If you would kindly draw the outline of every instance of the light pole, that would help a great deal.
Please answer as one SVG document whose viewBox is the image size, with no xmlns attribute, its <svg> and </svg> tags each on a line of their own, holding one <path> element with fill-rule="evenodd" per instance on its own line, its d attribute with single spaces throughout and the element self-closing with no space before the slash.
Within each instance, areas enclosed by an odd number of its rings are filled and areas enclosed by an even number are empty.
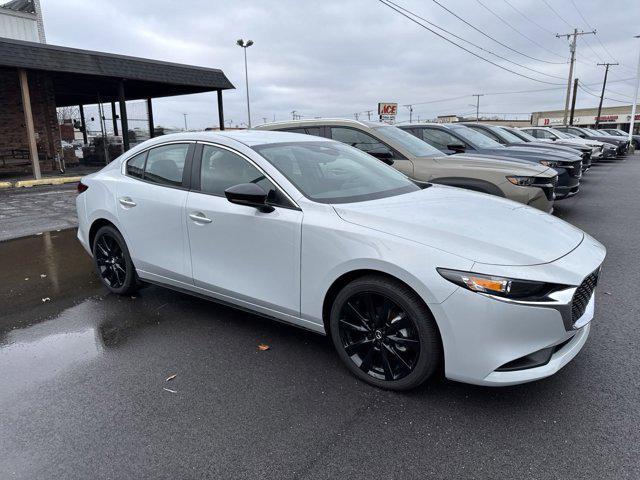
<svg viewBox="0 0 640 480">
<path fill-rule="evenodd" d="M 238 39 L 236 43 L 239 46 L 243 48 L 244 52 L 245 73 L 246 89 L 247 107 L 248 117 L 248 121 L 247 123 L 249 128 L 251 128 L 251 115 L 250 110 L 249 89 L 248 80 L 247 57 L 247 48 L 253 45 L 255 43 L 251 40 L 249 40 L 245 43 L 243 39 Z"/>
<path fill-rule="evenodd" d="M 636 110 L 636 106 L 638 99 L 638 90 L 640 86 L 640 57 L 639 55 L 637 70 L 637 75 L 634 93 L 634 97 L 633 102 L 630 122 L 629 135 L 628 139 L 630 145 L 632 145 L 634 125 Z M 640 35 L 636 35 L 634 38 L 640 39 Z"/>
</svg>

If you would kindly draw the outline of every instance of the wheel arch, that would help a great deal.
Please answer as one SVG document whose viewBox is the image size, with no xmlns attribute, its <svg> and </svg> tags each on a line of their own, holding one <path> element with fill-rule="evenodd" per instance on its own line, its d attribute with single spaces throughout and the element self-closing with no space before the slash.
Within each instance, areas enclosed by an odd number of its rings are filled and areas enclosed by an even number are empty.
<svg viewBox="0 0 640 480">
<path fill-rule="evenodd" d="M 111 220 L 101 217 L 94 220 L 91 225 L 88 234 L 89 248 L 93 250 L 93 242 L 98 231 L 98 230 L 104 226 L 110 226 L 117 230 L 122 236 L 122 232 L 118 228 Z"/>
<path fill-rule="evenodd" d="M 322 306 L 322 320 L 325 331 L 328 335 L 330 331 L 329 324 L 329 320 L 332 304 L 338 294 L 346 285 L 355 280 L 362 277 L 372 275 L 390 279 L 402 284 L 414 292 L 419 299 L 421 300 L 425 307 L 434 318 L 441 345 L 442 343 L 442 334 L 434 313 L 417 289 L 412 286 L 411 283 L 397 276 L 379 269 L 369 268 L 362 268 L 353 270 L 344 273 L 334 280 L 324 295 Z"/>
</svg>

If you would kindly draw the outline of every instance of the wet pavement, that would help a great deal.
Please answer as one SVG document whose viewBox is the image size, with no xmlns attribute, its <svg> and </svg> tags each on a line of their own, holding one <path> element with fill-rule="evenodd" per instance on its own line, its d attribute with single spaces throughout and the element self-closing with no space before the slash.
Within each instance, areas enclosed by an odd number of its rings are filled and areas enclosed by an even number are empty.
<svg viewBox="0 0 640 480">
<path fill-rule="evenodd" d="M 49 231 L 53 231 L 77 226 L 77 219 L 75 203 L 76 193 L 76 184 L 66 184 L 58 186 L 42 186 L 26 188 L 18 188 L 0 189 L 0 241 Z"/>
<path fill-rule="evenodd" d="M 342 367 L 327 338 L 159 287 L 146 287 L 133 297 L 117 297 L 106 293 L 94 276 L 90 260 L 69 229 L 0 243 L 0 479 L 151 478 L 480 478 L 503 479 L 592 478 L 633 479 L 640 477 L 640 359 L 638 355 L 640 304 L 637 285 L 640 268 L 639 206 L 640 155 L 620 162 L 596 165 L 586 174 L 581 194 L 557 204 L 557 214 L 591 233 L 608 247 L 591 336 L 581 354 L 555 376 L 532 384 L 496 389 L 471 386 L 437 379 L 413 392 L 401 394 L 379 390 L 357 381 Z M 257 351 L 259 342 L 271 345 L 269 351 Z"/>
</svg>

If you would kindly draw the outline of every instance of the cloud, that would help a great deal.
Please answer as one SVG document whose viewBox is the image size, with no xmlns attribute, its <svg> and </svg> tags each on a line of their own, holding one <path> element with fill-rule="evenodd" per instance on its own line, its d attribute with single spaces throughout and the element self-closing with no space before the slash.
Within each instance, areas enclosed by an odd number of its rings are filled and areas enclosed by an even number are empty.
<svg viewBox="0 0 640 480">
<path fill-rule="evenodd" d="M 248 49 L 251 107 L 254 124 L 267 120 L 290 118 L 292 109 L 305 116 L 351 116 L 356 112 L 376 109 L 378 101 L 396 101 L 402 105 L 465 95 L 469 98 L 414 106 L 414 114 L 424 118 L 442 113 L 463 113 L 472 109 L 473 94 L 555 87 L 511 75 L 449 44 L 375 0 L 332 1 L 246 0 L 242 2 L 198 0 L 139 2 L 122 0 L 69 0 L 65 2 L 43 1 L 45 26 L 50 43 L 223 69 L 237 89 L 224 93 L 226 117 L 238 124 L 246 121 L 243 51 L 234 44 L 238 38 L 252 39 L 256 44 Z M 618 82 L 633 76 L 640 42 L 632 38 L 637 32 L 631 18 L 640 18 L 640 1 L 619 2 L 613 7 L 598 0 L 583 0 L 576 3 L 591 26 L 595 27 L 606 51 L 594 37 L 579 40 L 576 76 L 597 92 L 604 71 L 594 63 L 611 60 L 608 49 L 623 66 L 611 68 L 610 85 L 620 100 L 632 95 L 632 81 Z M 568 66 L 537 62 L 505 49 L 462 23 L 429 0 L 396 0 L 399 4 L 466 39 L 530 68 L 561 78 L 557 79 L 539 75 L 494 58 L 496 62 L 538 78 L 561 84 L 555 90 L 508 96 L 485 95 L 481 100 L 481 112 L 523 113 L 562 106 Z M 468 0 L 450 0 L 446 6 L 497 39 L 535 58 L 557 61 L 569 56 L 567 43 L 527 20 L 504 2 L 483 2 L 522 33 L 546 48 L 539 47 L 515 32 L 476 2 Z M 156 124 L 182 126 L 184 112 L 192 129 L 218 124 L 214 93 L 154 100 Z M 565 33 L 570 28 L 538 0 L 509 0 L 513 5 L 547 30 Z M 570 1 L 548 0 L 563 18 L 581 28 L 588 28 Z M 583 93 L 578 96 L 578 106 L 594 106 L 598 99 Z M 401 119 L 408 117 L 408 109 L 401 108 Z"/>
</svg>

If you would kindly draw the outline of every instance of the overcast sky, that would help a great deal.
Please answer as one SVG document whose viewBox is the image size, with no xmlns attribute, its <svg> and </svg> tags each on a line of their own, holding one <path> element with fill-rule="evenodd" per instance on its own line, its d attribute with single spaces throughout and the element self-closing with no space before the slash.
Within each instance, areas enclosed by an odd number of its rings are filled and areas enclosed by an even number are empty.
<svg viewBox="0 0 640 480">
<path fill-rule="evenodd" d="M 576 76 L 594 92 L 599 93 L 604 71 L 596 62 L 617 61 L 622 66 L 610 68 L 608 97 L 630 103 L 640 42 L 632 37 L 640 33 L 640 0 L 545 0 L 557 14 L 540 0 L 437 0 L 443 5 L 484 32 L 518 52 L 511 51 L 472 29 L 430 0 L 393 0 L 399 5 L 465 39 L 523 66 L 517 66 L 454 38 L 455 42 L 505 67 L 552 84 L 536 82 L 502 70 L 454 46 L 375 0 L 323 1 L 282 0 L 242 1 L 167 0 L 143 1 L 119 0 L 41 0 L 48 43 L 222 69 L 237 89 L 224 92 L 225 116 L 235 124 L 247 122 L 242 49 L 234 44 L 238 38 L 251 39 L 256 43 L 248 49 L 252 123 L 291 118 L 292 109 L 304 116 L 345 116 L 376 109 L 379 100 L 414 105 L 414 118 L 430 118 L 442 114 L 468 114 L 475 111 L 473 93 L 482 93 L 480 110 L 484 113 L 512 114 L 564 107 L 569 50 L 566 39 L 555 39 L 555 33 L 566 33 L 574 27 L 598 30 L 598 38 L 590 36 L 579 39 Z M 215 93 L 155 100 L 156 125 L 183 127 L 183 113 L 187 113 L 189 129 L 217 125 Z M 597 106 L 598 99 L 580 90 L 577 107 Z M 516 94 L 490 95 L 494 93 L 548 88 L 553 90 Z M 408 109 L 401 106 L 398 120 L 408 120 Z M 132 107 L 134 115 L 144 116 L 144 108 Z M 622 105 L 612 100 L 605 100 L 605 105 Z M 484 5 L 501 17 L 506 23 L 494 16 Z"/>
</svg>

